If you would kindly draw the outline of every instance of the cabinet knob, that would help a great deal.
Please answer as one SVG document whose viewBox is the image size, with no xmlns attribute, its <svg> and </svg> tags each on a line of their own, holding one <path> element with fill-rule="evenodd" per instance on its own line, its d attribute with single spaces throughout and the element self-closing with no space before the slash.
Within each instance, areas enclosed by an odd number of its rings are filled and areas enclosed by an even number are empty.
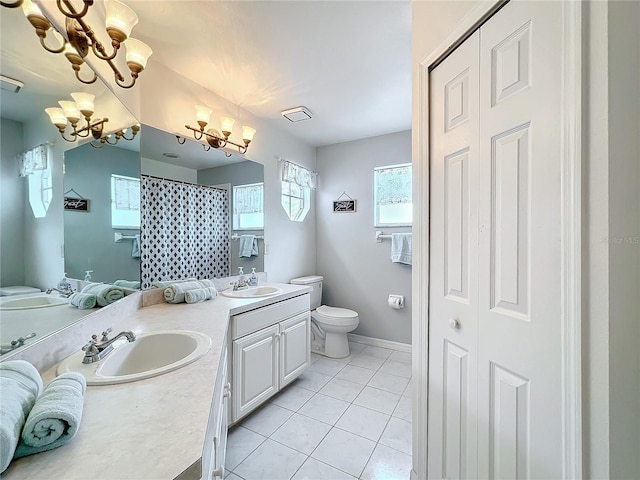
<svg viewBox="0 0 640 480">
<path fill-rule="evenodd" d="M 448 323 L 451 329 L 458 329 L 460 326 L 460 322 L 458 319 L 454 318 L 450 318 L 448 321 Z"/>
</svg>

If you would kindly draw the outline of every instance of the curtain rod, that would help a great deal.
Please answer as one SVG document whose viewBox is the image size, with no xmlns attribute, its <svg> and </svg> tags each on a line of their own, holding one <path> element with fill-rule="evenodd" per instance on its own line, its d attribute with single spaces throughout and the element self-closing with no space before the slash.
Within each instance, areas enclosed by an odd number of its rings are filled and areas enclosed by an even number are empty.
<svg viewBox="0 0 640 480">
<path fill-rule="evenodd" d="M 283 162 L 283 161 L 296 166 L 304 169 L 314 174 L 315 175 L 319 175 L 318 172 L 312 170 L 307 167 L 301 165 L 283 158 L 276 155 L 275 157 L 279 162 Z"/>
<path fill-rule="evenodd" d="M 178 180 L 167 178 L 150 175 L 145 174 L 141 174 L 141 177 L 154 178 L 152 179 L 164 180 L 182 184 L 209 188 L 226 192 L 227 190 L 225 189 L 212 186 L 194 183 Z"/>
</svg>

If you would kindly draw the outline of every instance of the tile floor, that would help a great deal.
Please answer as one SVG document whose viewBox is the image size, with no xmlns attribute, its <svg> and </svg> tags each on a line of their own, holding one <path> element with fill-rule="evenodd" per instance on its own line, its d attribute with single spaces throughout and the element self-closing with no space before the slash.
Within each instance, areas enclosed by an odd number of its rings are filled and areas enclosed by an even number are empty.
<svg viewBox="0 0 640 480">
<path fill-rule="evenodd" d="M 312 354 L 312 365 L 307 372 L 229 432 L 226 460 L 227 480 L 340 480 L 344 479 L 381 480 L 408 480 L 411 467 L 411 354 L 389 349 L 350 343 L 351 353 L 348 358 L 336 360 Z"/>
</svg>

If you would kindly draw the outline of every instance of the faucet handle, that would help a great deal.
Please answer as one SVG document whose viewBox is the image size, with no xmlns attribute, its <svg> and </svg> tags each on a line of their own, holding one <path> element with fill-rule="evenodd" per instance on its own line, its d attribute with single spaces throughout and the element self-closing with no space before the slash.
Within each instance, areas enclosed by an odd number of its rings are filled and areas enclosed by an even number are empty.
<svg viewBox="0 0 640 480">
<path fill-rule="evenodd" d="M 97 336 L 93 335 L 91 340 L 86 344 L 82 347 L 82 351 L 84 351 L 88 354 L 98 353 L 95 344 L 96 344 Z"/>
<path fill-rule="evenodd" d="M 104 331 L 102 333 L 102 337 L 101 341 L 108 341 L 108 334 L 111 333 L 112 329 L 111 326 Z"/>
</svg>

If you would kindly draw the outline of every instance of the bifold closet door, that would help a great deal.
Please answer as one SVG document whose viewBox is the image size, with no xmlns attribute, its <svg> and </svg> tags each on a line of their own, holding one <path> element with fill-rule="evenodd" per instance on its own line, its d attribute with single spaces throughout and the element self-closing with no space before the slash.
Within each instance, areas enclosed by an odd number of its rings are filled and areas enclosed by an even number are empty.
<svg viewBox="0 0 640 480">
<path fill-rule="evenodd" d="M 510 1 L 430 73 L 430 208 L 429 391 L 428 460 L 429 478 L 562 478 L 562 438 L 561 277 L 560 172 L 561 60 L 561 2 Z"/>
</svg>

